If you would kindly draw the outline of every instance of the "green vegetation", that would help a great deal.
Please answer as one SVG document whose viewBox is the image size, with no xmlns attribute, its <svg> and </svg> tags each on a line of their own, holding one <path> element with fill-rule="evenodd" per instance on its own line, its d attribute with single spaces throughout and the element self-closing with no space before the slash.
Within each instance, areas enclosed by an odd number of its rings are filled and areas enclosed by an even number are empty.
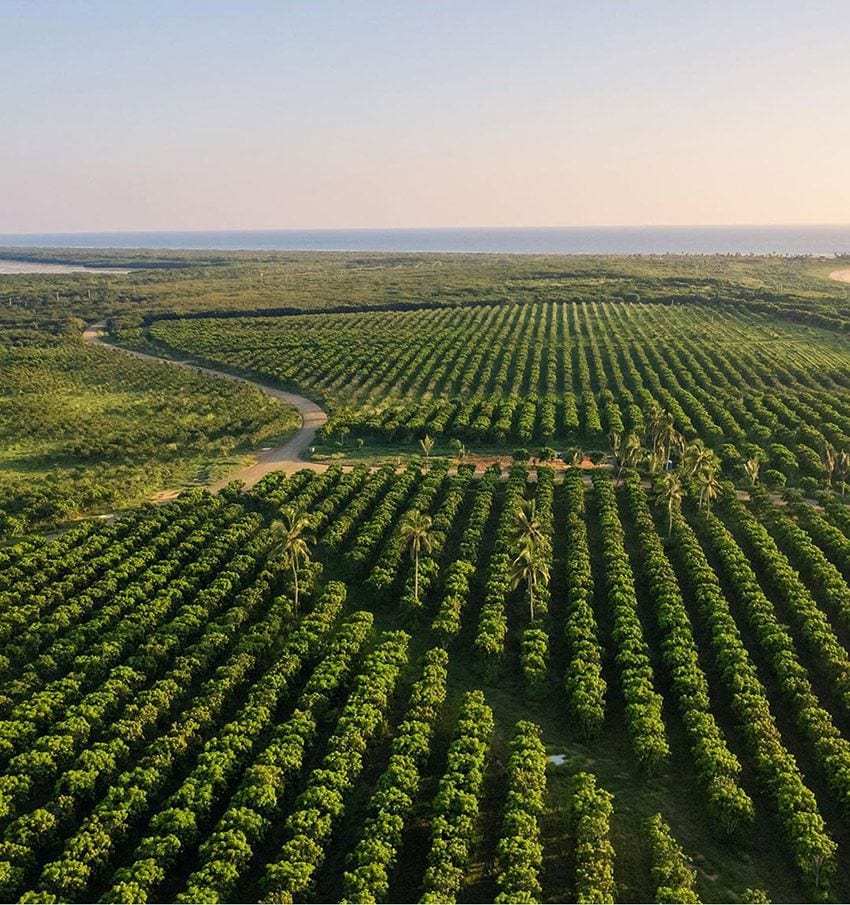
<svg viewBox="0 0 850 905">
<path fill-rule="evenodd" d="M 248 451 L 297 427 L 297 413 L 249 386 L 233 384 L 183 370 L 131 359 L 100 348 L 86 347 L 69 339 L 58 344 L 14 347 L 0 345 L 0 534 L 14 535 L 32 524 L 51 523 L 88 511 L 101 511 L 146 499 L 161 490 L 194 482 L 207 483 L 228 470 Z"/>
<path fill-rule="evenodd" d="M 777 900 L 845 897 L 850 759 L 843 688 L 850 675 L 839 651 L 844 632 L 834 601 L 841 577 L 831 515 L 803 504 L 783 509 L 765 493 L 743 503 L 724 485 L 710 514 L 695 483 L 685 480 L 667 541 L 667 510 L 629 468 L 621 486 L 600 471 L 589 485 L 575 468 L 557 481 L 552 469 L 515 464 L 506 483 L 493 467 L 480 477 L 433 462 L 430 468 L 271 473 L 251 490 L 188 494 L 165 506 L 140 508 L 108 527 L 85 523 L 46 545 L 26 541 L 1 552 L 0 629 L 9 640 L 0 667 L 0 873 L 3 898 L 27 901 L 250 900 L 746 901 L 757 890 Z M 511 563 L 534 537 L 551 570 L 530 613 L 528 581 L 512 582 Z M 412 530 L 428 517 L 431 546 L 419 548 L 420 587 L 416 596 Z M 540 670 L 528 670 L 528 631 L 542 635 L 547 653 Z M 780 547 L 821 566 L 802 577 L 788 571 Z M 766 567 L 757 576 L 742 558 L 756 544 Z M 292 553 L 307 534 L 315 538 L 293 572 Z M 476 640 L 497 625 L 499 646 Z"/>
<path fill-rule="evenodd" d="M 42 250 L 0 249 L 0 257 L 135 268 L 131 274 L 19 275 L 2 278 L 0 326 L 21 330 L 36 320 L 60 331 L 72 316 L 89 322 L 112 315 L 136 324 L 152 313 L 174 316 L 197 312 L 259 312 L 512 302 L 582 300 L 703 302 L 771 312 L 796 320 L 842 329 L 850 318 L 850 286 L 828 280 L 829 272 L 850 264 L 848 257 L 823 259 L 746 256 L 595 256 L 428 254 L 193 252 L 58 249 Z"/>
<path fill-rule="evenodd" d="M 850 294 L 823 278 L 835 262 L 779 259 L 578 259 L 441 256 L 91 254 L 81 258 L 156 265 L 131 274 L 14 278 L 0 358 L 0 489 L 7 537 L 0 559 L 0 899 L 25 902 L 92 901 L 846 901 L 850 893 L 850 579 L 850 347 L 843 335 Z M 356 467 L 269 473 L 250 489 L 233 482 L 216 496 L 195 488 L 166 503 L 134 507 L 109 524 L 83 520 L 50 540 L 14 531 L 124 502 L 212 470 L 294 426 L 291 412 L 253 388 L 82 344 L 79 326 L 107 316 L 121 342 L 204 360 L 301 388 L 328 406 L 332 416 L 319 450 L 360 462 Z"/>
<path fill-rule="evenodd" d="M 426 444 L 431 451 L 433 438 L 455 438 L 474 450 L 479 444 L 608 448 L 625 460 L 646 446 L 656 469 L 683 449 L 682 443 L 700 440 L 719 454 L 726 474 L 740 481 L 748 460 L 764 461 L 763 479 L 777 486 L 790 482 L 816 486 L 846 474 L 846 456 L 840 466 L 834 450 L 850 450 L 850 348 L 804 327 L 772 321 L 760 313 L 719 311 L 706 305 L 553 302 L 405 312 L 260 318 L 157 320 L 148 331 L 154 340 L 186 353 L 295 386 L 327 404 L 332 416 L 323 431 L 326 441 Z"/>
</svg>

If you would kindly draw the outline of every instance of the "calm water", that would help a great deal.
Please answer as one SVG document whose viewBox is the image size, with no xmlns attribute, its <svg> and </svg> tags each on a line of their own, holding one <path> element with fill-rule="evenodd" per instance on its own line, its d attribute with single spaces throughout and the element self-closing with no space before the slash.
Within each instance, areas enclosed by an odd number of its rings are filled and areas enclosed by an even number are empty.
<svg viewBox="0 0 850 905">
<path fill-rule="evenodd" d="M 125 274 L 133 272 L 125 268 L 96 268 L 80 265 L 47 263 L 0 259 L 0 275 L 9 275 L 34 273 L 45 274 L 60 274 L 86 272 L 90 273 Z"/>
<path fill-rule="evenodd" d="M 656 227 L 421 229 L 293 230 L 181 232 L 136 232 L 0 235 L 0 246 L 177 249 L 203 250 L 437 252 L 661 254 L 665 253 L 821 255 L 850 254 L 850 225 L 838 226 L 704 227 Z"/>
</svg>

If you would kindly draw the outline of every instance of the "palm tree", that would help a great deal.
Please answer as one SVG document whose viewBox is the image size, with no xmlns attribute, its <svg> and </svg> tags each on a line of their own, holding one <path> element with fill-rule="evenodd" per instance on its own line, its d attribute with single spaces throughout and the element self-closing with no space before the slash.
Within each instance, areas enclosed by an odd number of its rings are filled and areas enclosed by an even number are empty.
<svg viewBox="0 0 850 905">
<path fill-rule="evenodd" d="M 844 498 L 848 473 L 850 470 L 850 453 L 846 450 L 838 451 L 836 468 L 841 487 L 841 494 Z"/>
<path fill-rule="evenodd" d="M 832 485 L 833 478 L 837 463 L 837 453 L 834 447 L 829 443 L 825 443 L 822 452 L 822 457 L 827 474 L 829 484 Z"/>
<path fill-rule="evenodd" d="M 458 466 L 463 465 L 467 459 L 469 454 L 467 449 L 462 441 L 457 441 L 455 449 L 456 449 L 456 453 L 455 457 Z"/>
<path fill-rule="evenodd" d="M 647 453 L 647 465 L 650 475 L 655 476 L 661 468 L 662 462 L 662 458 L 660 453 L 656 448 Z"/>
<path fill-rule="evenodd" d="M 663 455 L 663 463 L 666 464 L 670 457 L 672 450 L 677 449 L 683 454 L 686 441 L 683 436 L 675 427 L 673 418 L 666 410 L 659 408 L 654 408 L 651 414 L 648 429 L 648 433 L 655 451 Z"/>
<path fill-rule="evenodd" d="M 530 621 L 534 621 L 534 606 L 536 589 L 539 584 L 548 582 L 549 578 L 548 556 L 549 540 L 537 515 L 535 500 L 523 501 L 514 514 L 514 521 L 510 533 L 510 542 L 516 553 L 511 565 L 511 581 L 513 590 L 524 582 L 528 590 L 530 613 Z"/>
<path fill-rule="evenodd" d="M 536 514 L 536 500 L 523 500 L 514 514 L 514 522 L 510 529 L 510 540 L 513 545 L 518 546 L 522 544 L 526 538 L 530 538 L 536 543 L 540 543 L 544 538 L 542 526 Z"/>
<path fill-rule="evenodd" d="M 675 427 L 671 418 L 662 436 L 664 445 L 665 464 L 669 460 L 674 450 L 679 451 L 680 457 L 684 455 L 685 447 L 686 443 L 685 438 Z"/>
<path fill-rule="evenodd" d="M 651 410 L 646 425 L 646 436 L 650 446 L 654 449 L 658 449 L 661 444 L 660 439 L 666 423 L 669 417 L 668 413 L 656 404 Z"/>
<path fill-rule="evenodd" d="M 286 508 L 281 513 L 281 518 L 273 523 L 271 527 L 274 537 L 271 549 L 279 553 L 292 572 L 294 593 L 294 611 L 297 616 L 299 609 L 299 569 L 310 561 L 311 554 L 308 537 L 313 526 L 306 513 L 293 508 Z"/>
<path fill-rule="evenodd" d="M 420 441 L 420 445 L 425 459 L 427 463 L 434 446 L 434 440 L 430 435 L 426 434 Z"/>
<path fill-rule="evenodd" d="M 418 607 L 419 601 L 419 558 L 422 551 L 429 552 L 432 548 L 432 538 L 430 532 L 432 521 L 431 516 L 421 512 L 416 508 L 406 513 L 400 523 L 400 535 L 404 544 L 410 548 L 411 557 L 414 561 L 414 600 Z"/>
<path fill-rule="evenodd" d="M 680 508 L 682 500 L 682 484 L 679 474 L 673 470 L 664 474 L 657 483 L 657 501 L 666 508 L 668 515 L 668 537 L 672 532 L 672 521 L 674 511 Z"/>
<path fill-rule="evenodd" d="M 511 588 L 515 589 L 524 583 L 527 587 L 531 622 L 535 621 L 535 595 L 538 585 L 548 583 L 550 576 L 549 565 L 545 554 L 548 548 L 548 539 L 542 536 L 538 539 L 531 535 L 525 535 L 522 539 L 516 556 L 511 563 Z"/>
<path fill-rule="evenodd" d="M 580 468 L 584 460 L 584 452 L 579 448 L 577 448 L 572 451 L 572 453 L 570 461 L 570 465 L 575 468 Z"/>
<path fill-rule="evenodd" d="M 713 500 L 717 498 L 720 492 L 720 483 L 717 476 L 717 468 L 713 464 L 709 467 L 705 467 L 696 474 L 696 480 L 699 487 L 699 507 L 702 508 L 703 504 L 707 504 L 707 510 L 711 512 L 711 504 Z"/>
<path fill-rule="evenodd" d="M 697 439 L 685 448 L 682 461 L 684 473 L 695 477 L 704 469 L 710 467 L 714 467 L 715 459 L 713 451 L 706 447 L 701 439 Z"/>
<path fill-rule="evenodd" d="M 617 478 L 620 479 L 623 469 L 627 467 L 635 467 L 644 453 L 640 438 L 637 434 L 632 433 L 627 435 L 624 441 L 620 444 L 620 448 L 618 454 L 618 469 Z"/>
<path fill-rule="evenodd" d="M 759 481 L 760 461 L 758 458 L 753 457 L 747 460 L 744 465 L 744 470 L 753 488 Z"/>
<path fill-rule="evenodd" d="M 609 438 L 614 456 L 619 459 L 623 438 L 619 432 L 614 431 L 610 434 Z"/>
</svg>

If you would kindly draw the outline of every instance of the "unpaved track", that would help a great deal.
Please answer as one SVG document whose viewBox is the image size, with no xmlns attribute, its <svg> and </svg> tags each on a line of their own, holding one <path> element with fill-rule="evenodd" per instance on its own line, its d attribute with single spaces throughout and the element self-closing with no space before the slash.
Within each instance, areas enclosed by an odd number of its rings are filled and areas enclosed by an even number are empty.
<svg viewBox="0 0 850 905">
<path fill-rule="evenodd" d="M 843 269 L 839 270 L 836 270 L 830 273 L 829 275 L 831 279 L 843 282 L 850 282 L 850 269 Z"/>
<path fill-rule="evenodd" d="M 104 340 L 106 328 L 105 321 L 89 325 L 84 331 L 83 336 L 86 342 L 140 359 L 183 368 L 233 382 L 251 384 L 268 396 L 282 400 L 295 408 L 301 416 L 302 426 L 285 444 L 255 453 L 257 461 L 251 465 L 240 468 L 208 486 L 211 491 L 218 491 L 231 481 L 240 480 L 249 488 L 257 483 L 263 476 L 273 471 L 283 471 L 289 473 L 305 468 L 323 472 L 327 466 L 302 460 L 303 454 L 313 441 L 317 429 L 327 421 L 327 413 L 309 398 L 282 390 L 270 385 L 185 361 L 177 361 L 116 346 Z M 175 495 L 178 491 L 158 495 L 159 499 Z"/>
</svg>

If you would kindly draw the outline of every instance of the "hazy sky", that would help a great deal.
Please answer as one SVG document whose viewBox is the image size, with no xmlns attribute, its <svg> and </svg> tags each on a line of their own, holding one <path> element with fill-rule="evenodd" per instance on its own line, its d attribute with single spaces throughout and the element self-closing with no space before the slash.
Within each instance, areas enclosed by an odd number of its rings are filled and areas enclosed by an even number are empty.
<svg viewBox="0 0 850 905">
<path fill-rule="evenodd" d="M 735 0 L 479 0 L 288 0 L 112 0 L 0 1 L 0 232 L 305 227 L 759 223 L 850 223 L 850 0 Z"/>
</svg>

